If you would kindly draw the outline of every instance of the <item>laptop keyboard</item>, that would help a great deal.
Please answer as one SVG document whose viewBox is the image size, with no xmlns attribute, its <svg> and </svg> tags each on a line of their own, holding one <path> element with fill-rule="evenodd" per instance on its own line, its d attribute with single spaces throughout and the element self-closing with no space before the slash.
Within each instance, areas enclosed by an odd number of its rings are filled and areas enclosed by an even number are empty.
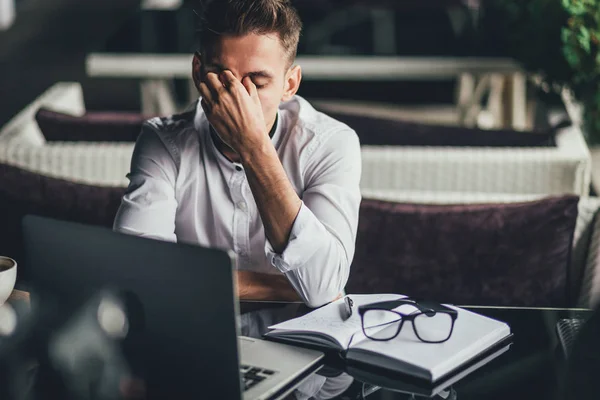
<svg viewBox="0 0 600 400">
<path fill-rule="evenodd" d="M 244 391 L 248 390 L 257 384 L 275 374 L 276 372 L 271 370 L 247 365 L 240 365 L 240 373 L 243 379 L 244 387 Z"/>
</svg>

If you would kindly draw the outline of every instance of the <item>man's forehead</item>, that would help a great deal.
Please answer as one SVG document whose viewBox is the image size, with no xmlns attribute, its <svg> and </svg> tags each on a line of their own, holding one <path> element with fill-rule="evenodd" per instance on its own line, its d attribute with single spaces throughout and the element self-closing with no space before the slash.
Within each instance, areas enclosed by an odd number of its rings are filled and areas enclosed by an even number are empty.
<svg viewBox="0 0 600 400">
<path fill-rule="evenodd" d="M 233 67 L 214 61 L 207 61 L 206 63 L 208 68 L 214 68 L 220 71 L 229 70 L 240 75 L 253 77 L 260 78 L 273 78 L 274 74 L 270 69 L 268 69 L 263 65 L 257 69 L 251 68 L 245 68 L 239 71 L 237 67 Z"/>
<path fill-rule="evenodd" d="M 279 40 L 276 36 L 266 35 L 249 34 L 244 36 L 225 36 L 220 39 L 210 48 L 204 49 L 203 60 L 206 64 L 227 69 L 242 69 L 245 71 L 235 71 L 240 73 L 261 72 L 267 72 L 272 73 L 276 70 L 280 69 L 281 65 L 285 64 L 285 53 Z"/>
</svg>

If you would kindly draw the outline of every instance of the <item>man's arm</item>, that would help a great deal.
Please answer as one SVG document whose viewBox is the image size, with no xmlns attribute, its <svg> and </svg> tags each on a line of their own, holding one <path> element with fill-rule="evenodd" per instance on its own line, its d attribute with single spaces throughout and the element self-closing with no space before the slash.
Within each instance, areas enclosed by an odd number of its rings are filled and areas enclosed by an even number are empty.
<svg viewBox="0 0 600 400">
<path fill-rule="evenodd" d="M 315 307 L 337 299 L 345 287 L 354 250 L 360 200 L 360 146 L 354 133 L 339 132 L 321 146 L 313 164 L 308 169 L 306 176 L 308 184 L 301 201 L 295 194 L 276 154 L 274 160 L 266 154 L 253 156 L 248 162 L 242 161 L 267 235 L 267 254 L 273 265 L 286 275 L 288 283 L 279 276 L 268 275 L 257 281 L 260 285 L 251 285 L 248 292 L 244 292 L 244 279 L 240 280 L 240 293 L 249 297 L 267 295 L 273 300 L 288 300 L 291 285 L 299 297 L 309 305 Z M 299 212 L 291 213 L 295 206 L 294 198 L 299 200 Z M 288 185 L 294 196 L 285 197 Z M 285 175 L 285 180 L 279 181 L 281 172 Z M 272 238 L 281 241 L 276 243 Z"/>
<path fill-rule="evenodd" d="M 290 283 L 288 279 L 285 275 L 275 275 L 243 270 L 235 271 L 235 274 L 238 297 L 243 300 L 260 300 L 283 301 L 303 301 L 298 293 Z M 336 300 L 342 297 L 341 292 L 332 300 Z"/>
<path fill-rule="evenodd" d="M 283 275 L 278 275 L 261 273 L 250 271 L 239 270 L 235 272 L 238 296 L 242 300 L 260 300 L 283 301 L 300 301 L 302 300 L 296 291 L 290 283 L 287 277 Z"/>
<path fill-rule="evenodd" d="M 132 157 L 130 172 L 127 176 L 130 181 L 114 221 L 113 229 L 118 232 L 168 241 L 176 242 L 175 227 L 175 218 L 177 206 L 175 195 L 175 183 L 177 175 L 177 165 L 166 147 L 152 127 L 145 123 L 137 140 Z"/>
<path fill-rule="evenodd" d="M 175 198 L 175 184 L 177 173 L 177 167 L 174 160 L 157 134 L 151 127 L 144 125 L 137 141 L 132 158 L 131 169 L 128 175 L 130 182 L 116 216 L 113 227 L 114 231 L 145 237 L 175 242 L 177 241 L 174 231 L 177 205 Z M 237 282 L 238 295 L 241 299 L 252 300 L 298 301 L 300 298 L 285 276 L 260 273 L 248 271 L 234 271 Z"/>
<path fill-rule="evenodd" d="M 244 167 L 245 173 L 265 229 L 265 233 L 275 252 L 282 253 L 287 244 L 292 227 L 302 205 L 302 201 L 295 192 L 280 161 L 277 153 L 269 137 L 265 135 L 262 143 L 240 154 L 241 162 Z"/>
<path fill-rule="evenodd" d="M 275 150 L 268 136 L 264 135 L 264 143 L 249 151 L 240 154 L 242 164 L 265 230 L 265 234 L 277 253 L 282 253 L 287 244 L 291 230 L 302 203 L 291 185 Z M 300 300 L 300 297 L 287 278 L 282 275 L 251 273 L 246 272 L 238 276 L 238 290 L 241 299 L 249 299 L 295 301 Z"/>
<path fill-rule="evenodd" d="M 318 306 L 335 299 L 343 289 L 348 278 L 350 262 L 353 256 L 360 200 L 360 148 L 357 136 L 350 130 L 328 135 L 326 146 L 320 146 L 321 158 L 306 177 L 309 185 L 301 200 L 295 192 L 266 132 L 256 89 L 250 79 L 245 79 L 242 85 L 230 72 L 226 71 L 221 75 L 226 84 L 222 84 L 215 73 L 207 73 L 207 79 L 211 89 L 202 81 L 200 88 L 203 98 L 202 105 L 209 119 L 223 140 L 238 153 L 245 168 L 247 178 L 261 216 L 268 242 L 266 251 L 273 265 L 285 274 L 302 299 L 310 306 Z"/>
<path fill-rule="evenodd" d="M 301 200 L 295 192 L 278 157 L 277 153 L 268 135 L 260 101 L 256 87 L 248 76 L 241 82 L 229 71 L 223 71 L 220 76 L 213 72 L 206 73 L 206 81 L 198 84 L 202 97 L 201 104 L 209 120 L 223 141 L 239 155 L 265 228 L 265 234 L 277 252 L 281 252 L 285 248 L 292 226 L 301 206 Z"/>
</svg>

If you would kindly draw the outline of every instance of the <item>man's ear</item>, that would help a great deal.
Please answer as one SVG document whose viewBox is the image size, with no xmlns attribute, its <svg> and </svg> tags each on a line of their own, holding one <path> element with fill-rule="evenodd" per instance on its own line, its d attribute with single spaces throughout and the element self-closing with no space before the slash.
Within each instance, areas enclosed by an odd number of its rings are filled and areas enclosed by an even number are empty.
<svg viewBox="0 0 600 400">
<path fill-rule="evenodd" d="M 281 101 L 284 102 L 289 100 L 295 95 L 299 88 L 300 83 L 302 78 L 302 73 L 300 65 L 296 65 L 290 68 L 286 74 L 285 81 L 285 86 L 283 95 Z"/>
<path fill-rule="evenodd" d="M 196 51 L 194 54 L 193 58 L 192 67 L 192 77 L 196 88 L 199 90 L 199 87 L 201 80 L 202 64 L 201 57 L 200 53 Z"/>
</svg>

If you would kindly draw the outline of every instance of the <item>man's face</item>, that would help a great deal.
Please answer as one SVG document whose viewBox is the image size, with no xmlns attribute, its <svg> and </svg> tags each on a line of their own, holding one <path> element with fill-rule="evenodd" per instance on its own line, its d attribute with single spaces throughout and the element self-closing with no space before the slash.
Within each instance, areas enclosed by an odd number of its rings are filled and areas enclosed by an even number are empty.
<svg viewBox="0 0 600 400">
<path fill-rule="evenodd" d="M 250 77 L 256 87 L 261 103 L 267 131 L 273 125 L 280 102 L 287 99 L 286 95 L 289 91 L 288 66 L 288 58 L 279 39 L 276 34 L 261 35 L 255 34 L 250 34 L 243 36 L 224 36 L 216 44 L 213 49 L 202 57 L 203 67 L 203 74 L 210 72 L 219 73 L 224 70 L 229 70 L 240 81 L 245 77 Z"/>
</svg>

